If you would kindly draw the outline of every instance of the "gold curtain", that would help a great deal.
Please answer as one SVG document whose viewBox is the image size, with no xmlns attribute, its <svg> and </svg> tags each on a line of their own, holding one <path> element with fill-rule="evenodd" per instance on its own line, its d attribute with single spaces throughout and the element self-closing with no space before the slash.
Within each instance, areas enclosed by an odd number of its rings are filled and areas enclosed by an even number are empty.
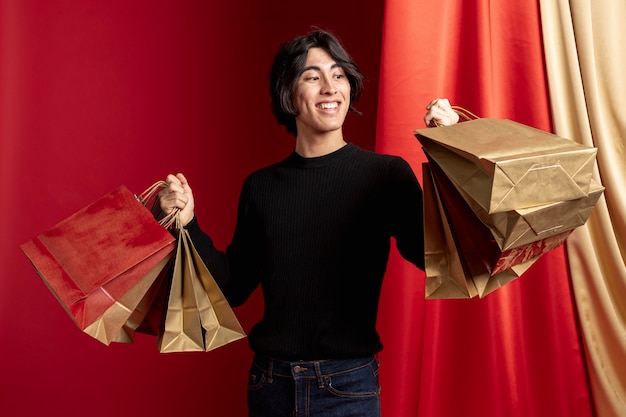
<svg viewBox="0 0 626 417">
<path fill-rule="evenodd" d="M 626 256 L 626 145 L 626 49 L 623 45 L 626 35 L 626 0 L 540 0 L 546 62 L 555 134 L 598 148 L 598 159 L 596 176 L 606 188 L 604 198 L 599 202 L 586 226 L 578 229 L 567 241 L 567 251 L 574 292 L 584 343 L 592 394 L 598 417 L 626 417 L 626 268 L 624 260 Z"/>
</svg>

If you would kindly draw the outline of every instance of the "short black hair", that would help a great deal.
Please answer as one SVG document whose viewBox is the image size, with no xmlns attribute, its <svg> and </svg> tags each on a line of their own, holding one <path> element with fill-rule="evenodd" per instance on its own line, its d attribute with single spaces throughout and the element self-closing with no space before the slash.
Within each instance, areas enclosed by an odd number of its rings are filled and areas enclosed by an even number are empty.
<svg viewBox="0 0 626 417">
<path fill-rule="evenodd" d="M 295 118 L 298 114 L 292 100 L 299 77 L 304 70 L 308 52 L 312 48 L 323 48 L 345 72 L 350 84 L 350 110 L 356 113 L 361 114 L 352 106 L 360 97 L 363 90 L 365 77 L 337 38 L 329 32 L 321 30 L 314 30 L 305 35 L 299 36 L 284 44 L 280 48 L 274 59 L 270 75 L 270 91 L 272 111 L 280 125 L 285 125 L 288 132 L 297 135 L 297 130 Z"/>
</svg>

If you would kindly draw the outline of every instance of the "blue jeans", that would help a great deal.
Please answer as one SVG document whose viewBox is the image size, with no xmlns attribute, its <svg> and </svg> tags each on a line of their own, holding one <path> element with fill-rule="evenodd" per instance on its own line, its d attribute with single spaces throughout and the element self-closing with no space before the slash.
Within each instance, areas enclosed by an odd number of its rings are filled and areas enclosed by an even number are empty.
<svg viewBox="0 0 626 417">
<path fill-rule="evenodd" d="M 249 417 L 380 417 L 380 389 L 378 379 L 379 363 L 375 357 L 341 360 L 305 361 L 292 362 L 270 359 L 256 354 L 251 367 L 248 386 L 248 395 Z"/>
</svg>

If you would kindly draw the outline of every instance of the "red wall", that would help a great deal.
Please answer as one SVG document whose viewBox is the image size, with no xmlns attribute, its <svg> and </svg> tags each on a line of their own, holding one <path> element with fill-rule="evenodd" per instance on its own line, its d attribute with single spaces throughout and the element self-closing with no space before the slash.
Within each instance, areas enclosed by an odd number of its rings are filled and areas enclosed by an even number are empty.
<svg viewBox="0 0 626 417">
<path fill-rule="evenodd" d="M 369 79 L 359 108 L 365 116 L 349 116 L 345 132 L 348 140 L 373 150 L 374 143 L 383 3 L 348 0 L 330 5 L 275 1 L 160 1 L 0 0 L 0 171 L 1 209 L 4 233 L 0 241 L 0 414 L 13 417 L 38 415 L 81 416 L 161 416 L 182 415 L 245 416 L 246 375 L 251 355 L 244 340 L 206 354 L 159 354 L 153 337 L 139 335 L 135 344 L 105 346 L 79 331 L 18 249 L 20 244 L 122 183 L 137 193 L 171 172 L 184 171 L 195 190 L 198 219 L 221 248 L 228 243 L 233 229 L 240 183 L 250 171 L 286 156 L 294 142 L 274 121 L 269 108 L 267 73 L 278 44 L 317 25 L 337 33 Z M 247 331 L 261 313 L 258 293 L 251 302 L 236 311 Z"/>
</svg>

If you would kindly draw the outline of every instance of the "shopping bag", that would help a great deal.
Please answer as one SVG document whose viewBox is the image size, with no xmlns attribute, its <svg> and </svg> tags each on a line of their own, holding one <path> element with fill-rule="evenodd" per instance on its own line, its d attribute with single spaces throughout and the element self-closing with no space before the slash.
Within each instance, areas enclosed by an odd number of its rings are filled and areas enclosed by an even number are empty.
<svg viewBox="0 0 626 417">
<path fill-rule="evenodd" d="M 204 351 L 204 342 L 201 323 L 192 282 L 193 277 L 186 268 L 186 256 L 182 239 L 179 234 L 171 281 L 169 289 L 162 331 L 158 334 L 157 345 L 161 353 L 175 352 Z"/>
<path fill-rule="evenodd" d="M 416 136 L 425 150 L 442 168 L 448 177 L 466 192 L 489 213 L 493 213 L 525 208 L 561 201 L 583 198 L 588 195 L 597 149 L 509 120 L 482 118 L 452 125 L 415 130 Z"/>
<path fill-rule="evenodd" d="M 173 255 L 173 251 L 165 258 L 147 275 L 118 301 L 104 313 L 102 317 L 96 322 L 97 326 L 91 325 L 85 332 L 96 331 L 100 333 L 93 336 L 99 340 L 103 340 L 103 331 L 107 331 L 111 335 L 115 329 L 120 329 L 113 337 L 109 337 L 110 341 L 121 343 L 133 343 L 135 334 L 142 323 L 158 320 L 159 324 L 162 310 L 158 311 L 159 319 L 154 316 L 155 305 L 163 305 L 158 303 L 157 296 L 162 296 L 169 282 L 170 271 Z M 179 210 L 175 208 L 169 215 L 164 215 L 161 210 L 156 198 L 157 192 L 167 184 L 161 181 L 156 183 L 150 188 L 136 198 L 147 207 L 152 206 L 151 212 L 154 216 L 159 218 L 159 223 L 166 229 L 172 228 Z M 120 324 L 125 318 L 126 320 L 120 328 Z M 149 334 L 157 335 L 156 330 Z M 155 273 L 158 273 L 155 280 Z"/>
<path fill-rule="evenodd" d="M 108 345 L 112 342 L 123 343 L 132 343 L 134 339 L 134 334 L 137 327 L 143 320 L 145 314 L 140 304 L 150 292 L 151 288 L 161 280 L 158 278 L 164 276 L 167 272 L 167 266 L 173 254 L 168 254 L 136 284 L 132 287 L 109 307 L 98 319 L 84 329 L 84 332 L 105 344 Z"/>
<path fill-rule="evenodd" d="M 434 183 L 428 164 L 423 164 L 423 186 L 424 228 L 425 270 L 426 274 L 425 287 L 425 299 L 472 298 L 478 294 L 477 290 L 468 270 L 457 250 L 452 231 L 448 222 Z"/>
<path fill-rule="evenodd" d="M 122 327 L 111 341 L 121 343 L 133 343 L 136 332 L 145 333 L 152 335 L 157 335 L 160 327 L 161 319 L 163 312 L 163 302 L 159 303 L 159 297 L 165 298 L 165 295 L 171 274 L 171 265 L 173 261 L 173 252 L 162 261 L 165 265 L 156 278 L 148 288 L 147 285 L 138 285 L 138 287 L 132 296 L 134 289 L 130 291 L 123 297 L 129 297 L 134 302 L 120 303 L 125 307 L 127 319 Z M 118 307 L 115 305 L 105 312 L 105 316 L 113 309 Z M 140 298 L 139 302 L 135 301 Z M 157 309 L 157 306 L 162 307 Z"/>
<path fill-rule="evenodd" d="M 571 232 L 571 229 L 521 246 L 503 251 L 496 242 L 489 227 L 482 223 L 462 196 L 436 163 L 431 161 L 429 165 L 433 176 L 436 188 L 444 203 L 449 220 L 456 234 L 464 258 L 476 260 L 480 259 L 490 276 L 496 275 L 516 265 L 537 257 L 563 244 Z M 554 223 L 559 223 L 559 219 L 553 219 Z"/>
<path fill-rule="evenodd" d="M 178 241 L 162 331 L 160 332 L 157 342 L 161 353 L 199 351 L 208 351 L 245 337 L 245 333 L 228 303 L 211 274 L 197 252 L 186 229 L 180 227 L 177 231 Z"/>
<path fill-rule="evenodd" d="M 42 279 L 80 329 L 106 344 L 118 338 L 126 339 L 120 332 L 132 314 L 136 305 L 143 297 L 142 293 L 159 276 L 175 246 L 175 239 L 153 216 L 144 202 L 124 186 L 120 187 L 90 204 L 29 241 L 22 244 L 21 248 Z"/>
<path fill-rule="evenodd" d="M 480 260 L 475 258 L 466 258 L 471 277 L 476 287 L 479 297 L 483 298 L 519 278 L 538 260 L 540 256 L 528 260 L 510 267 L 495 274 L 491 274 Z"/>
<path fill-rule="evenodd" d="M 482 259 L 474 257 L 466 257 L 461 248 L 461 242 L 466 243 L 452 227 L 445 205 L 437 191 L 427 164 L 424 164 L 423 186 L 424 196 L 425 259 L 426 271 L 425 298 L 430 299 L 472 298 L 478 295 L 482 298 L 496 290 L 518 278 L 534 264 L 538 257 L 526 261 L 513 266 L 494 275 L 490 273 Z"/>
<path fill-rule="evenodd" d="M 134 332 L 146 334 L 154 336 L 159 336 L 163 328 L 164 317 L 167 307 L 168 295 L 171 285 L 173 265 L 170 265 L 160 282 L 156 282 L 144 296 L 136 309 L 138 319 L 134 324 Z"/>
<path fill-rule="evenodd" d="M 572 230 L 585 224 L 604 190 L 603 186 L 592 179 L 588 196 L 579 199 L 562 201 L 534 207 L 495 213 L 490 214 L 459 186 L 455 189 L 462 195 L 465 201 L 476 215 L 490 230 L 495 241 L 502 251 L 516 248 Z"/>
</svg>

